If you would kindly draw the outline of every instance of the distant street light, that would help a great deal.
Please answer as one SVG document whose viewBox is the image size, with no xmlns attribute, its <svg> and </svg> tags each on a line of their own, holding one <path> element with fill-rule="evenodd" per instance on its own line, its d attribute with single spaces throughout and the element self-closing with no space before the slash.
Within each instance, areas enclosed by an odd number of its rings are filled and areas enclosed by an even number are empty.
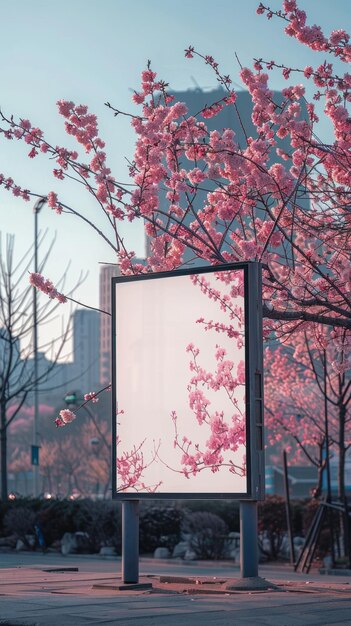
<svg viewBox="0 0 351 626">
<path fill-rule="evenodd" d="M 90 442 L 91 448 L 94 454 L 97 459 L 99 458 L 100 444 L 100 439 L 96 437 L 90 438 Z M 100 487 L 100 483 L 98 479 L 97 479 L 95 487 L 95 497 L 97 498 L 99 497 Z"/>
<path fill-rule="evenodd" d="M 39 495 L 39 436 L 38 430 L 39 422 L 39 406 L 38 383 L 38 331 L 37 308 L 37 291 L 36 287 L 33 287 L 33 335 L 34 369 L 34 413 L 33 436 L 32 454 L 33 476 L 33 496 L 36 497 Z M 44 197 L 38 199 L 33 208 L 34 218 L 34 272 L 38 274 L 38 214 L 48 200 Z"/>
</svg>

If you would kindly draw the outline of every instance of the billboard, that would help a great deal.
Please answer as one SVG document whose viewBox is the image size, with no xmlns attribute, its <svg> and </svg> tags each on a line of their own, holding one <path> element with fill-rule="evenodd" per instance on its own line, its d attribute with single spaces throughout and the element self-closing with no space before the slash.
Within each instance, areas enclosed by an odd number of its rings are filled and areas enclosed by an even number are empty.
<svg viewBox="0 0 351 626">
<path fill-rule="evenodd" d="M 262 331 L 260 266 L 255 262 L 112 278 L 113 432 L 113 497 L 121 499 L 160 498 L 214 498 L 261 499 L 264 487 L 263 448 Z"/>
</svg>

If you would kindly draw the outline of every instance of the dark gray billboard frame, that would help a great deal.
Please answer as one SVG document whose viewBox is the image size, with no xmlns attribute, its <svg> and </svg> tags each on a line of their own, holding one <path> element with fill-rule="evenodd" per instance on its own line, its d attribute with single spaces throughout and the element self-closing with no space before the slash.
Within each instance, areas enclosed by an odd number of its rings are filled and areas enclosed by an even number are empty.
<svg viewBox="0 0 351 626">
<path fill-rule="evenodd" d="M 263 352 L 262 329 L 262 273 L 261 264 L 257 262 L 246 262 L 187 269 L 176 271 L 112 278 L 112 441 L 116 442 L 116 327 L 116 283 L 145 280 L 184 275 L 213 273 L 219 271 L 243 270 L 245 281 L 245 338 L 246 398 L 246 421 L 247 471 L 247 493 L 230 494 L 226 493 L 191 494 L 163 493 L 117 493 L 116 468 L 117 457 L 115 442 L 112 448 L 112 498 L 122 501 L 122 574 L 124 583 L 137 583 L 139 576 L 138 544 L 139 540 L 139 499 L 235 499 L 240 501 L 241 563 L 241 578 L 256 577 L 258 572 L 257 524 L 257 501 L 264 498 L 264 449 Z"/>
</svg>

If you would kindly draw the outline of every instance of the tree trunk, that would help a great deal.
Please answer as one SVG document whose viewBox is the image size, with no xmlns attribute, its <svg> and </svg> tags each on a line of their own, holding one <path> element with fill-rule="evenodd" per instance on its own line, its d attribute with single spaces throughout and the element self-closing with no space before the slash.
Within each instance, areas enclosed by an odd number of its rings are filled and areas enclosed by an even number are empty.
<svg viewBox="0 0 351 626">
<path fill-rule="evenodd" d="M 346 454 L 345 447 L 345 431 L 346 409 L 345 405 L 342 402 L 339 406 L 339 434 L 338 451 L 339 455 L 338 464 L 338 496 L 342 505 L 345 503 L 345 458 Z M 343 547 L 345 556 L 347 554 L 348 538 L 346 535 L 347 531 L 347 525 L 345 522 L 345 515 L 340 512 L 339 519 Z"/>
<path fill-rule="evenodd" d="M 345 495 L 345 430 L 346 408 L 344 404 L 339 405 L 339 446 L 338 475 L 338 496 L 343 504 Z"/>
<path fill-rule="evenodd" d="M 6 501 L 8 497 L 8 491 L 7 468 L 7 442 L 6 405 L 3 403 L 1 403 L 0 408 L 0 445 L 1 467 L 1 500 Z"/>
<path fill-rule="evenodd" d="M 319 499 L 322 493 L 323 481 L 323 477 L 325 469 L 325 463 L 322 463 L 318 465 L 317 483 L 316 486 L 312 491 L 312 496 L 317 499 Z"/>
</svg>

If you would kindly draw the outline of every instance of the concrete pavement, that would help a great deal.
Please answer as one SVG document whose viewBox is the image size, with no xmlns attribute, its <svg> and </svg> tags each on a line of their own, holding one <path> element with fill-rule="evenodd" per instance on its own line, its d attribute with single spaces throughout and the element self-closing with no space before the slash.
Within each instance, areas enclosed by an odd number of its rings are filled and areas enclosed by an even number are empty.
<svg viewBox="0 0 351 626">
<path fill-rule="evenodd" d="M 141 582 L 152 584 L 152 589 L 116 591 L 120 583 L 120 559 L 107 560 L 96 557 L 71 556 L 66 558 L 55 554 L 42 555 L 35 553 L 0 553 L 0 625 L 34 626 L 77 626 L 89 624 L 139 626 L 225 626 L 229 625 L 286 626 L 308 626 L 351 625 L 351 576 L 322 576 L 315 572 L 310 575 L 297 575 L 288 567 L 263 566 L 259 574 L 278 586 L 276 590 L 247 592 L 242 590 L 228 592 L 225 588 L 226 580 L 240 577 L 238 568 L 229 563 L 196 563 L 168 562 L 140 559 Z"/>
</svg>

